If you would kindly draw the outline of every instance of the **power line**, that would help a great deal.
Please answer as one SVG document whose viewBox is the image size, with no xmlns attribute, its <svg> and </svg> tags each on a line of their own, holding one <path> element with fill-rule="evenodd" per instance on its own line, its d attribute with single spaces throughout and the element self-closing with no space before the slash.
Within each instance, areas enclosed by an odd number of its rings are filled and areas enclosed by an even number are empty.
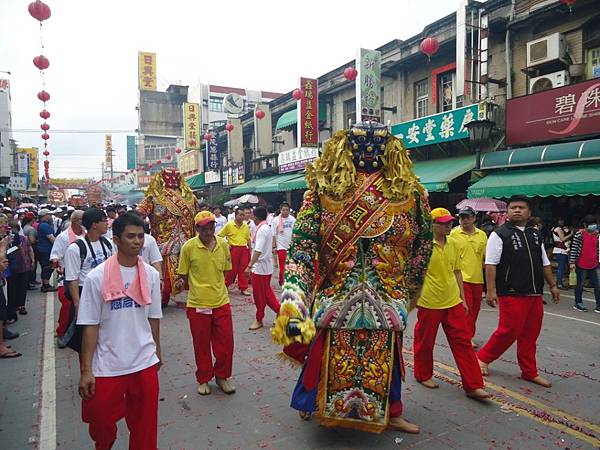
<svg viewBox="0 0 600 450">
<path fill-rule="evenodd" d="M 137 133 L 137 130 L 131 129 L 108 129 L 104 130 L 94 129 L 84 129 L 76 130 L 63 129 L 65 130 L 57 129 L 51 130 L 50 129 L 50 133 L 55 133 L 82 134 L 118 134 L 133 133 Z M 0 132 L 25 133 L 41 133 L 44 131 L 40 129 L 17 129 L 14 128 L 10 129 L 0 129 Z"/>
</svg>

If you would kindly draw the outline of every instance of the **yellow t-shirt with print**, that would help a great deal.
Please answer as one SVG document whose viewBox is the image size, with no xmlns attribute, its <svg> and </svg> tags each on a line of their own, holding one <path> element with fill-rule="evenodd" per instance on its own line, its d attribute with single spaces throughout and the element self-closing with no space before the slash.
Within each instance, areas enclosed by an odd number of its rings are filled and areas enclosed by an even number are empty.
<svg viewBox="0 0 600 450">
<path fill-rule="evenodd" d="M 433 240 L 433 249 L 426 275 L 421 295 L 417 302 L 417 306 L 432 309 L 447 309 L 461 303 L 460 290 L 454 272 L 456 270 L 462 270 L 462 259 L 461 245 L 449 235 L 443 248 L 437 241 Z"/>
<path fill-rule="evenodd" d="M 450 236 L 456 240 L 462 247 L 463 254 L 462 271 L 463 282 L 479 284 L 484 284 L 483 267 L 485 256 L 487 241 L 487 234 L 482 230 L 475 228 L 474 234 L 469 234 L 465 232 L 459 226 L 453 229 Z"/>
<path fill-rule="evenodd" d="M 197 236 L 189 240 L 182 246 L 177 274 L 188 276 L 189 289 L 187 306 L 193 308 L 207 308 L 214 309 L 229 303 L 228 291 L 225 285 L 224 272 L 232 269 L 229 246 L 225 239 L 217 236 L 215 248 L 211 252 Z"/>
</svg>

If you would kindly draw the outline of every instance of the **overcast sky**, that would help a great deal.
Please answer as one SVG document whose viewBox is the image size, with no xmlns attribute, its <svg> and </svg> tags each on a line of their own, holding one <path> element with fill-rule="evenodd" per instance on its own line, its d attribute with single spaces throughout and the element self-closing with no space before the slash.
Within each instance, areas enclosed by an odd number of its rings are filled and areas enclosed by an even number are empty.
<svg viewBox="0 0 600 450">
<path fill-rule="evenodd" d="M 317 77 L 353 59 L 358 47 L 376 48 L 394 39 L 406 39 L 420 32 L 424 26 L 456 10 L 459 0 L 403 0 L 375 2 L 353 0 L 249 1 L 200 2 L 189 0 L 44 0 L 52 9 L 52 17 L 43 24 L 44 54 L 51 61 L 46 73 L 46 89 L 52 96 L 46 107 L 52 113 L 49 146 L 52 177 L 100 177 L 105 130 L 134 130 L 137 126 L 137 51 L 157 52 L 158 89 L 163 91 L 170 83 L 195 84 L 199 82 L 286 93 L 293 89 L 299 76 Z M 41 78 L 31 59 L 40 53 L 40 34 L 38 22 L 29 15 L 27 8 L 31 0 L 0 0 L 0 71 L 10 71 L 14 137 L 21 147 L 42 147 L 39 112 L 42 106 L 36 95 L 41 89 Z M 122 170 L 126 164 L 126 133 L 113 133 L 113 146 L 116 151 L 115 169 Z M 100 130 L 96 133 L 75 133 L 83 130 Z M 26 129 L 36 129 L 36 132 L 18 132 Z"/>
</svg>

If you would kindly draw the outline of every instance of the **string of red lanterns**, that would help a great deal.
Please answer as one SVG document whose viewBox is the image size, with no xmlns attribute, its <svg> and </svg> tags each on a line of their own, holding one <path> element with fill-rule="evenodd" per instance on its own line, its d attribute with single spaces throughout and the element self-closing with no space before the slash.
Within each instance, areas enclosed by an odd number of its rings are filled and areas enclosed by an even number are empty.
<svg viewBox="0 0 600 450">
<path fill-rule="evenodd" d="M 43 54 L 44 49 L 43 38 L 43 21 L 48 20 L 51 16 L 51 12 L 50 7 L 40 0 L 36 0 L 28 5 L 28 11 L 33 18 L 39 21 L 40 29 L 41 53 L 33 58 L 33 64 L 39 70 L 42 81 L 42 90 L 37 95 L 38 99 L 43 102 L 43 109 L 39 114 L 44 121 L 39 127 L 44 131 L 41 136 L 44 142 L 44 150 L 42 154 L 45 158 L 43 163 L 44 169 L 45 180 L 46 186 L 49 182 L 50 177 L 49 172 L 49 162 L 48 157 L 50 154 L 47 141 L 51 138 L 48 132 L 50 126 L 47 121 L 51 114 L 46 110 L 46 104 L 50 99 L 50 95 L 45 89 L 45 81 L 44 72 L 50 65 L 50 61 Z"/>
</svg>

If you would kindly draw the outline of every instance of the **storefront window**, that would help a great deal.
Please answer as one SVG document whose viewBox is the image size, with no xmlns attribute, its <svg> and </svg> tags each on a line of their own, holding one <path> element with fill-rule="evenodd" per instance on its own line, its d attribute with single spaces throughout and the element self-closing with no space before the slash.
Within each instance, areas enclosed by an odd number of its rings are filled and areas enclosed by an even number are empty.
<svg viewBox="0 0 600 450">
<path fill-rule="evenodd" d="M 428 105 L 429 101 L 428 90 L 428 79 L 418 81 L 414 85 L 415 111 L 415 118 L 424 117 L 428 115 Z"/>
<path fill-rule="evenodd" d="M 219 97 L 210 97 L 209 104 L 209 111 L 214 112 L 223 112 L 223 99 Z"/>
<path fill-rule="evenodd" d="M 463 106 L 464 100 L 464 96 L 456 97 L 454 88 L 455 78 L 455 72 L 446 72 L 438 76 L 438 112 L 449 111 Z"/>
<path fill-rule="evenodd" d="M 344 101 L 343 106 L 343 113 L 344 121 L 343 128 L 349 127 L 350 121 L 353 125 L 356 121 L 356 98 L 349 99 L 351 100 Z"/>
<path fill-rule="evenodd" d="M 600 78 L 600 47 L 596 47 L 588 50 L 587 66 L 588 70 L 588 79 L 596 78 Z"/>
</svg>

